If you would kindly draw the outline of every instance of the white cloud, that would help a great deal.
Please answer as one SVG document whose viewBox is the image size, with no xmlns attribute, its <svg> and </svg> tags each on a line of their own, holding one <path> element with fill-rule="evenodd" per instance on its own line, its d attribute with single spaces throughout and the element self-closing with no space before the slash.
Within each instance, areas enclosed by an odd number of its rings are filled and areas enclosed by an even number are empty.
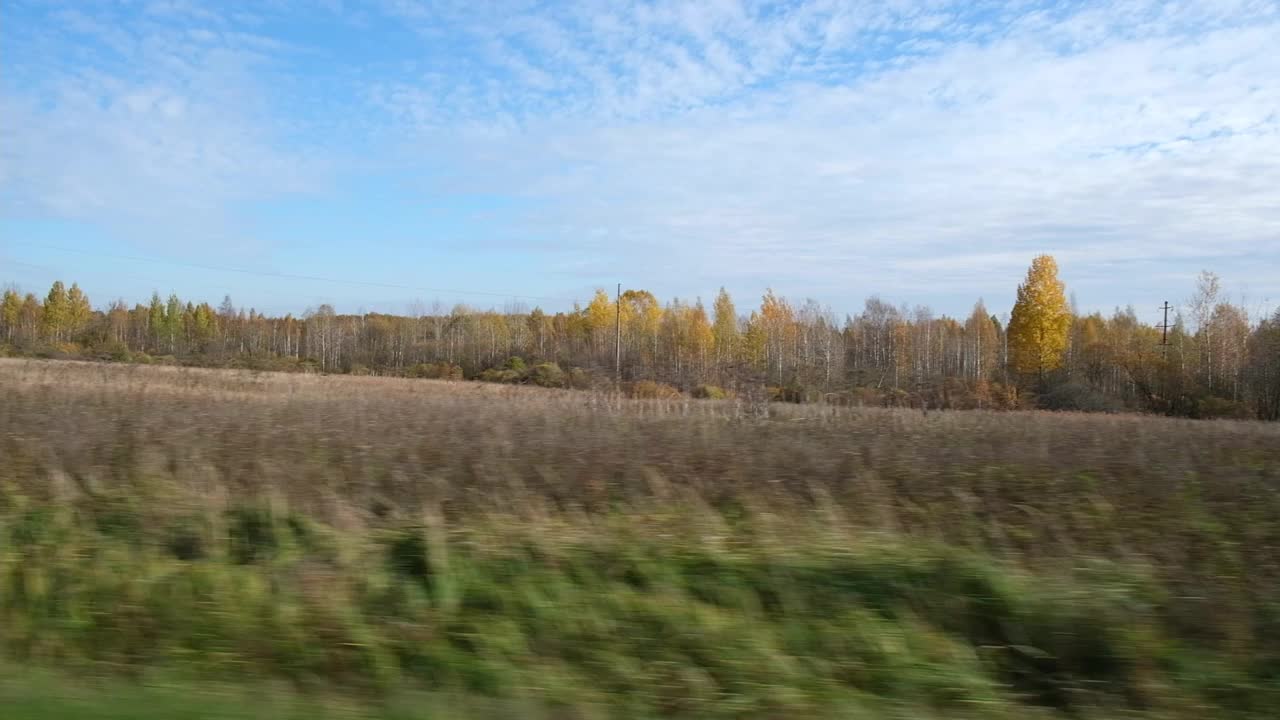
<svg viewBox="0 0 1280 720">
<path fill-rule="evenodd" d="M 753 292 L 766 285 L 854 308 L 865 293 L 942 302 L 1012 288 L 1035 252 L 1057 253 L 1067 276 L 1089 287 L 1081 304 L 1106 307 L 1163 288 L 1135 277 L 1137 269 L 1164 268 L 1163 281 L 1207 267 L 1247 280 L 1254 295 L 1280 297 L 1280 273 L 1259 274 L 1258 265 L 1280 265 L 1280 13 L 1272 0 L 1124 1 L 1053 6 L 934 1 L 851 3 L 822 0 L 785 5 L 738 2 L 597 2 L 549 7 L 530 4 L 385 0 L 375 10 L 334 5 L 361 38 L 409 28 L 418 45 L 348 69 L 342 48 L 298 47 L 266 32 L 264 20 L 211 16 L 198 3 L 162 2 L 128 30 L 78 9 L 60 14 L 66 32 L 96 37 L 104 50 L 18 72 L 44 78 L 34 85 L 2 80 L 0 183 L 9 199 L 58 215 L 173 234 L 188 226 L 228 228 L 239 204 L 324 187 L 329 178 L 371 169 L 431 177 L 422 198 L 470 193 L 516 197 L 520 207 L 471 228 L 475 247 L 538 247 L 546 263 L 584 283 L 622 274 L 666 292 L 705 293 L 721 283 Z M 331 91 L 354 88 L 352 105 L 316 112 Z M 340 147 L 354 137 L 369 145 L 359 165 Z M 284 62 L 311 52 L 315 63 Z"/>
<path fill-rule="evenodd" d="M 1116 285 L 1125 282 L 1112 263 L 1162 258 L 1187 267 L 1229 264 L 1244 256 L 1280 262 L 1280 107 L 1280 21 L 1271 5 L 1131 3 L 999 19 L 1008 31 L 973 37 L 982 17 L 961 18 L 947 9 L 826 13 L 817 5 L 766 18 L 728 6 L 690 21 L 676 8 L 628 9 L 594 18 L 590 27 L 608 30 L 559 39 L 586 56 L 556 70 L 588 86 L 589 102 L 570 96 L 550 117 L 520 117 L 519 128 L 485 136 L 480 146 L 455 135 L 429 152 L 450 153 L 475 185 L 486 183 L 539 199 L 523 227 L 564 237 L 586 254 L 626 257 L 626 271 L 662 279 L 677 267 L 695 289 L 726 281 L 774 283 L 791 292 L 841 298 L 851 292 L 968 289 L 975 270 L 990 263 L 987 285 L 1013 284 L 1034 252 L 1054 251 L 1083 278 L 1106 266 Z M 834 79 L 808 74 L 808 67 L 876 64 L 858 56 L 886 28 L 908 33 L 955 32 L 956 37 L 897 64 L 881 56 L 880 68 Z M 612 62 L 620 69 L 600 79 L 591 68 Z M 517 81 L 503 91 L 517 98 L 532 90 Z M 1123 300 L 1124 287 L 1114 287 L 1099 305 Z M 726 46 L 738 49 L 737 57 L 712 57 Z M 524 102 L 517 99 L 505 110 L 518 117 Z"/>
<path fill-rule="evenodd" d="M 259 200 L 317 187 L 324 163 L 282 143 L 281 120 L 274 116 L 268 92 L 254 75 L 271 62 L 269 52 L 280 45 L 266 38 L 154 22 L 144 17 L 124 24 L 113 17 L 96 18 L 79 11 L 65 11 L 56 17 L 77 36 L 74 56 L 49 51 L 60 43 L 57 26 L 37 30 L 27 40 L 40 66 L 16 68 L 27 83 L 7 82 L 0 97 L 0 110 L 5 138 L 1 182 L 6 192 L 4 214 L 17 217 L 50 216 L 97 224 L 132 240 L 154 243 L 193 242 L 210 248 L 245 242 L 232 212 L 235 202 Z M 149 15 L 222 24 L 201 6 L 166 1 L 148 6 Z"/>
</svg>

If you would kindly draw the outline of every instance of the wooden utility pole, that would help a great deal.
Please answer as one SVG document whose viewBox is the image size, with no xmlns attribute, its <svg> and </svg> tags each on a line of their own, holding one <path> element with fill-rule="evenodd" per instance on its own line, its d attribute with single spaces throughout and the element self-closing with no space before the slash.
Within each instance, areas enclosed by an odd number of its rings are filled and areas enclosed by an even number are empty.
<svg viewBox="0 0 1280 720">
<path fill-rule="evenodd" d="M 615 336 L 615 383 L 620 385 L 621 379 L 621 305 L 620 301 L 621 293 L 621 284 L 618 282 L 615 300 L 616 317 Z"/>
<path fill-rule="evenodd" d="M 1163 354 L 1166 358 L 1169 345 L 1167 335 L 1169 326 L 1168 319 L 1168 311 L 1173 308 L 1166 300 L 1160 309 L 1163 311 L 1163 320 L 1161 325 L 1162 333 L 1161 346 Z"/>
</svg>

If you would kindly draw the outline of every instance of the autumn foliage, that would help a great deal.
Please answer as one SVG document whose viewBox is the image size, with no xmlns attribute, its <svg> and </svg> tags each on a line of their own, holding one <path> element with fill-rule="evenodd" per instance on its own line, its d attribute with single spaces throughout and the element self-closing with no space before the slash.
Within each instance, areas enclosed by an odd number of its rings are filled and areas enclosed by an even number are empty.
<svg viewBox="0 0 1280 720">
<path fill-rule="evenodd" d="M 1008 329 L 1012 366 L 1020 373 L 1035 373 L 1040 376 L 1061 366 L 1068 344 L 1072 318 L 1067 305 L 1063 282 L 1057 277 L 1058 269 L 1055 260 L 1050 255 L 1041 255 L 1034 259 L 1024 282 L 1019 286 Z"/>
<path fill-rule="evenodd" d="M 0 305 L 0 354 L 291 371 L 476 380 L 554 387 L 664 387 L 678 393 L 717 397 L 698 388 L 715 387 L 735 397 L 896 407 L 975 409 L 1042 408 L 1109 411 L 1138 410 L 1190 417 L 1279 417 L 1280 355 L 1271 351 L 1280 316 L 1251 318 L 1243 309 L 1222 300 L 1217 277 L 1207 272 L 1165 336 L 1133 309 L 1073 316 L 1053 257 L 1034 258 L 1006 324 L 979 300 L 966 318 L 941 317 L 924 307 L 896 306 L 872 296 L 859 312 L 841 317 L 812 299 L 798 303 L 769 290 L 755 307 L 741 307 L 721 288 L 709 310 L 699 299 L 662 302 L 646 290 L 627 289 L 616 299 L 600 289 L 586 306 L 558 312 L 437 307 L 408 315 L 340 314 L 325 304 L 301 315 L 271 316 L 237 306 L 227 297 L 217 307 L 153 293 L 150 302 L 129 307 L 120 300 L 94 311 L 79 286 L 55 283 L 44 299 L 7 290 Z"/>
</svg>

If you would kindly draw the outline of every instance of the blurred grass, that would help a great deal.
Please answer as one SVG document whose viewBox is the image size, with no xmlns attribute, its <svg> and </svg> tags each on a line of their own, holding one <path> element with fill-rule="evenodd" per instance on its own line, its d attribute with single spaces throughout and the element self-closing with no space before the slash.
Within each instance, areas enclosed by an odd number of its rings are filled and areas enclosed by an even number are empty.
<svg viewBox="0 0 1280 720">
<path fill-rule="evenodd" d="M 197 717 L 316 716 L 429 717 L 434 702 L 445 717 L 1143 717 L 1271 717 L 1280 699 L 1280 429 L 1262 424 L 1043 414 L 932 413 L 782 406 L 763 418 L 729 401 L 627 401 L 601 396 L 369 378 L 328 378 L 0 360 L 0 651 L 11 663 L 57 670 L 47 683 L 2 682 L 13 709 L 44 717 Z M 207 715 L 183 715 L 182 700 L 208 693 Z M 107 678 L 86 691 L 65 678 Z"/>
<path fill-rule="evenodd" d="M 422 693 L 405 693 L 378 700 L 344 698 L 336 694 L 303 694 L 295 688 L 258 681 L 233 684 L 188 680 L 132 680 L 74 677 L 47 671 L 0 667 L 0 707 L 6 720 L 312 720 L 413 720 L 500 718 L 551 718 L 544 708 L 492 699 Z"/>
<path fill-rule="evenodd" d="M 0 701 L 5 717 L 14 720 L 172 720 L 180 718 L 195 720 L 225 720 L 329 718 L 358 717 L 362 715 L 335 711 L 324 704 L 307 703 L 293 695 L 274 692 L 210 692 L 195 685 L 144 685 L 117 681 L 109 683 L 96 682 L 88 688 L 67 678 L 21 673 L 0 683 Z"/>
</svg>

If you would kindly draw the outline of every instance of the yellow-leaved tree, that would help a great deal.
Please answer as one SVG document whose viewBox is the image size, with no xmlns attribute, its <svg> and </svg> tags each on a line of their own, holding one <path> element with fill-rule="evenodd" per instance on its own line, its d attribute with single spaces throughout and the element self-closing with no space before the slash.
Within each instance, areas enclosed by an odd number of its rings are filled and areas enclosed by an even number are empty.
<svg viewBox="0 0 1280 720">
<path fill-rule="evenodd" d="M 5 332 L 5 341 L 12 341 L 17 331 L 21 314 L 22 302 L 18 293 L 12 289 L 6 289 L 3 295 L 3 301 L 0 305 L 0 321 L 3 325 Z"/>
<path fill-rule="evenodd" d="M 594 349 L 602 362 L 607 357 L 612 358 L 617 310 L 613 301 L 604 289 L 597 289 L 584 314 Z"/>
<path fill-rule="evenodd" d="M 1057 278 L 1058 266 L 1051 255 L 1040 255 L 1034 259 L 1028 271 L 1025 282 L 1018 287 L 1017 298 L 1008 327 L 1008 341 L 1012 364 L 1018 372 L 1035 373 L 1042 378 L 1045 373 L 1059 367 L 1068 342 L 1068 335 L 1071 324 L 1071 315 L 1064 291 L 1064 283 Z"/>
</svg>

